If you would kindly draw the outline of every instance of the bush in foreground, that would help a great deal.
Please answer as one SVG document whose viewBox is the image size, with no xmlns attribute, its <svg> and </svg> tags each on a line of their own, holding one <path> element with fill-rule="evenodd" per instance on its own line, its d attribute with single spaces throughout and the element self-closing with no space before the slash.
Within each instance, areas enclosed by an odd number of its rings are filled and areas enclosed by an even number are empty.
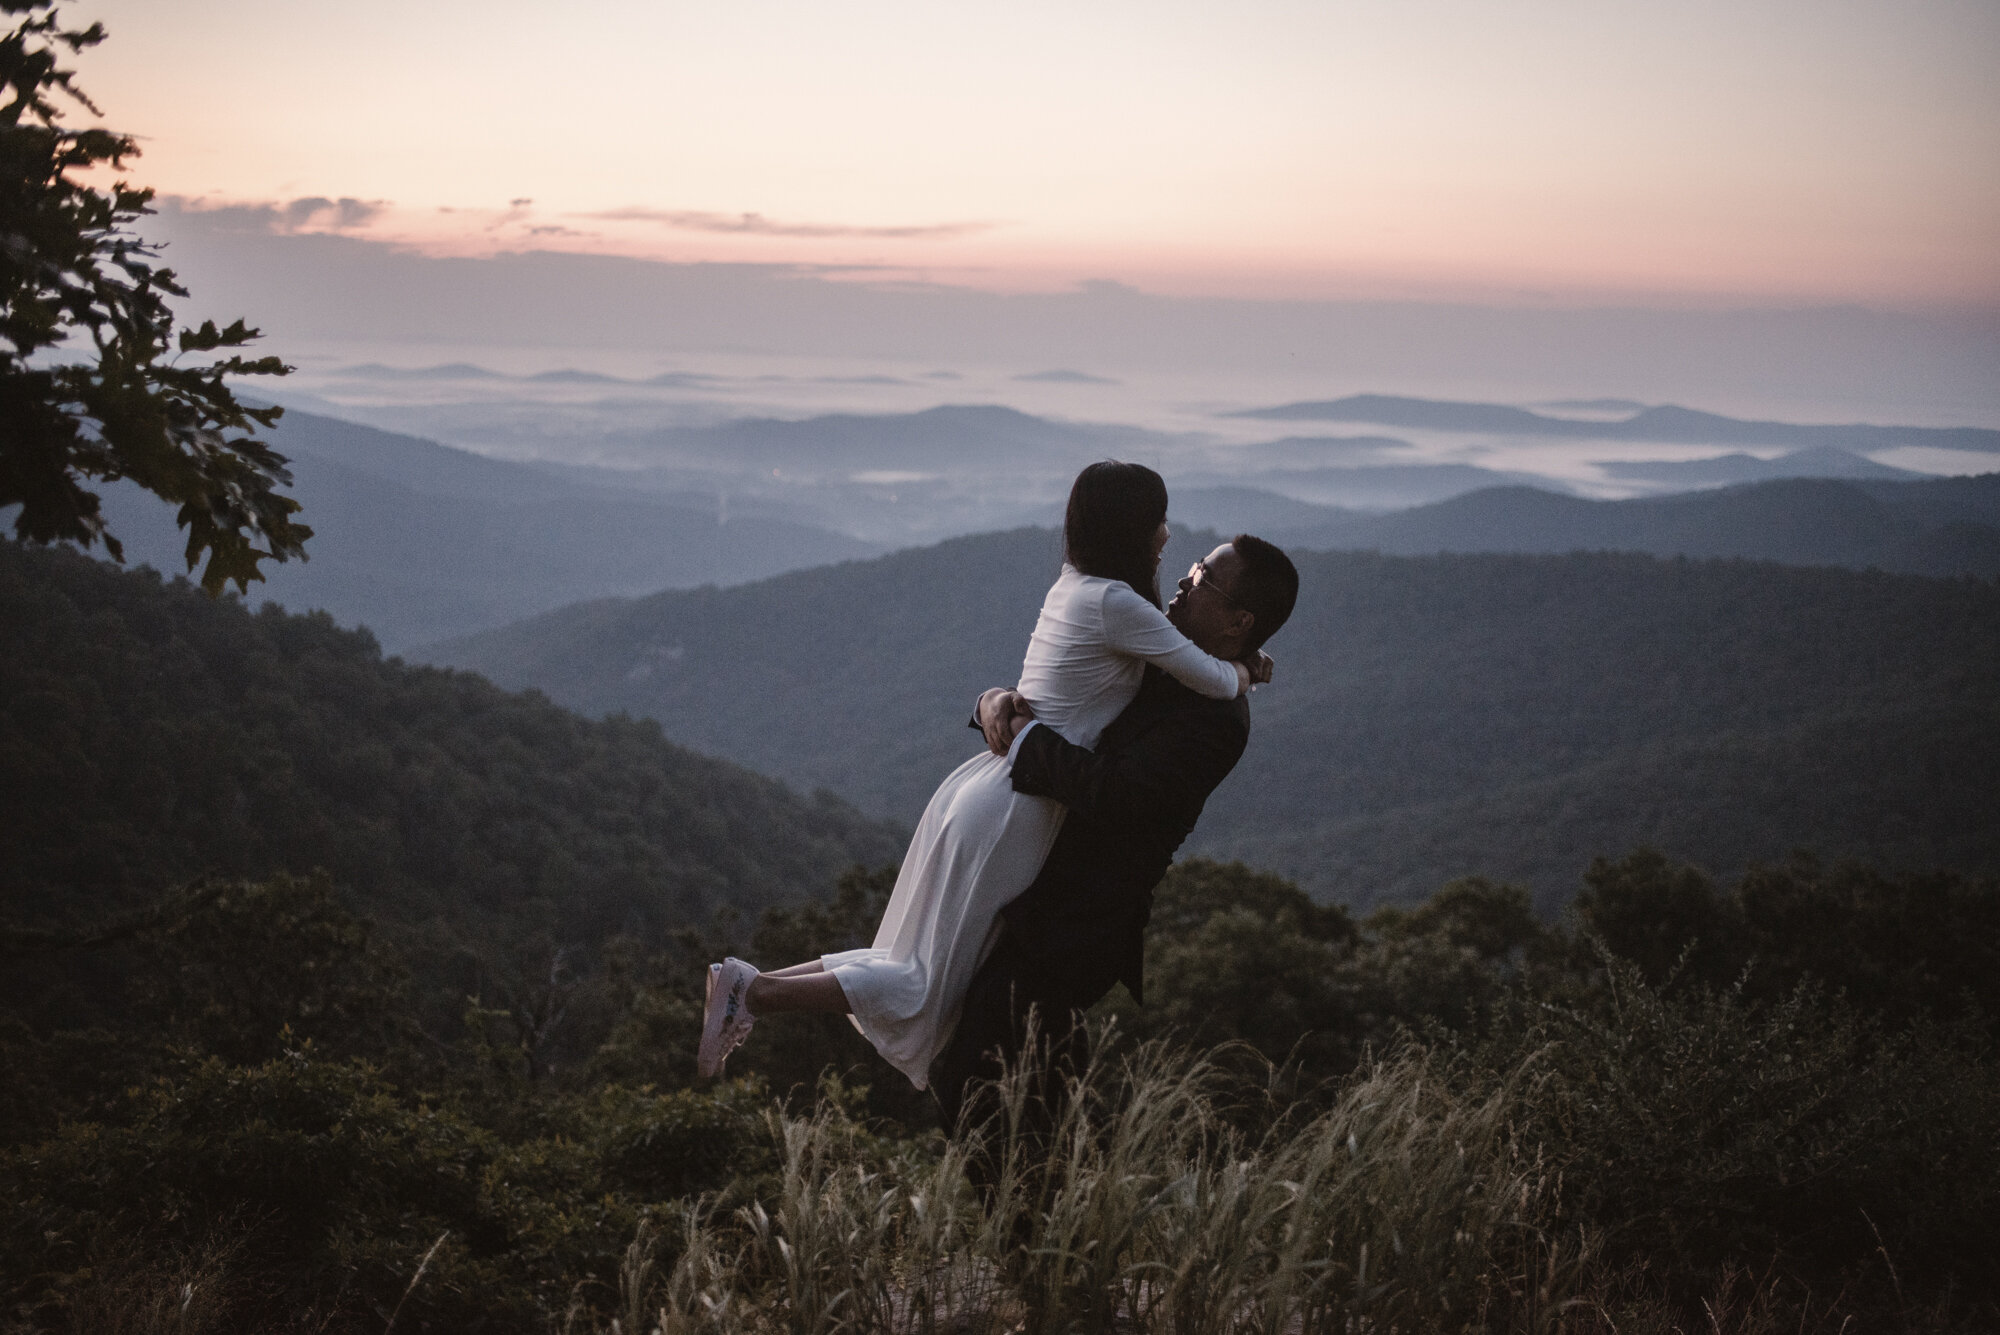
<svg viewBox="0 0 2000 1335">
<path fill-rule="evenodd" d="M 363 1062 L 321 1060 L 307 1048 L 249 1068 L 197 1057 L 129 1092 L 102 1122 L 69 1123 L 53 1138 L 0 1155 L 0 1197 L 9 1201 L 0 1255 L 14 1329 L 101 1330 L 112 1307 L 150 1309 L 152 1289 L 201 1282 L 213 1325 L 137 1324 L 136 1329 L 281 1330 L 293 1322 L 328 1330 L 379 1330 L 429 1250 L 425 1281 L 411 1297 L 409 1317 L 441 1329 L 543 1330 L 579 1289 L 613 1281 L 626 1241 L 653 1204 L 756 1180 L 768 1157 L 763 1086 L 741 1081 L 699 1094 L 619 1088 L 543 1106 L 535 1133 L 508 1137 L 483 1126 L 465 1106 L 406 1097 Z"/>
</svg>

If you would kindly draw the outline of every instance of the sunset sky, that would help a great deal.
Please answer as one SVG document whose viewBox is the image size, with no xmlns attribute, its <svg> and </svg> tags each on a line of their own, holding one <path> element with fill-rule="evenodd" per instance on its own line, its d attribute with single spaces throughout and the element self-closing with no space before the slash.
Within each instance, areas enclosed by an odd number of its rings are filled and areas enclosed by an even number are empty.
<svg viewBox="0 0 2000 1335">
<path fill-rule="evenodd" d="M 96 0 L 69 12 L 105 21 L 112 39 L 77 62 L 108 123 L 144 137 L 135 178 L 203 207 L 268 206 L 273 228 L 335 231 L 460 255 L 546 247 L 656 258 L 800 262 L 1007 290 L 1053 290 L 1087 279 L 1114 279 L 1160 293 L 1328 298 L 1410 296 L 1502 301 L 1847 302 L 1913 307 L 2000 305 L 2000 6 L 1990 2 L 1631 4 L 1550 0 L 1360 0 L 1350 3 L 921 3 L 539 4 L 437 0 Z"/>
</svg>

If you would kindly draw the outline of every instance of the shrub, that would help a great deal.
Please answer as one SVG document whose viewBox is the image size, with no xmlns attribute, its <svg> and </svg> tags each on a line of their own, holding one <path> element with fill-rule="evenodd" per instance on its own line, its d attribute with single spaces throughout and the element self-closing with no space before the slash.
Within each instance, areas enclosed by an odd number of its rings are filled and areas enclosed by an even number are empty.
<svg viewBox="0 0 2000 1335">
<path fill-rule="evenodd" d="M 1519 1104 L 1515 1134 L 1560 1160 L 1568 1187 L 1561 1218 L 1604 1237 L 1609 1260 L 1643 1265 L 1670 1296 L 1695 1304 L 1722 1268 L 1769 1265 L 1823 1293 L 1856 1283 L 1883 1288 L 1919 1284 L 1934 1292 L 1956 1283 L 1993 1296 L 1989 1259 L 2000 1250 L 2000 1068 L 1976 1027 L 1891 1026 L 1814 984 L 1802 984 L 1772 1004 L 1704 984 L 1655 989 L 1631 962 L 1606 958 L 1604 990 L 1589 1004 L 1558 1005 L 1522 1000 L 1503 1013 L 1491 1037 L 1463 1048 L 1489 1087 L 1518 1081 L 1524 1067 L 1536 1068 L 1533 1095 Z"/>
<path fill-rule="evenodd" d="M 1578 924 L 1657 985 L 1672 976 L 1720 987 L 1736 985 L 1749 997 L 1774 1001 L 1810 977 L 1846 994 L 1866 1012 L 1889 1018 L 1978 1016 L 1990 1024 L 2000 1017 L 2000 882 L 1940 871 L 1889 874 L 1851 861 L 1827 865 L 1803 852 L 1783 864 L 1754 866 L 1725 891 L 1698 868 L 1673 863 L 1658 852 L 1642 849 L 1621 860 L 1595 860 L 1573 909 Z M 1571 967 L 1590 968 L 1589 945 L 1583 946 Z"/>
<path fill-rule="evenodd" d="M 675 1196 L 719 1188 L 758 1165 L 768 1095 L 758 1084 L 728 1084 L 703 1095 L 609 1089 L 544 1110 L 541 1135 L 507 1142 L 454 1107 L 404 1097 L 365 1063 L 324 1061 L 304 1048 L 253 1068 L 194 1058 L 132 1094 L 113 1120 L 68 1124 L 53 1139 L 0 1156 L 0 1179 L 11 1202 L 3 1255 L 13 1304 L 58 1322 L 100 1268 L 122 1266 L 135 1250 L 154 1257 L 226 1255 L 243 1308 L 232 1315 L 245 1328 L 320 1310 L 339 1328 L 378 1328 L 434 1242 L 444 1238 L 407 1313 L 445 1328 L 543 1330 L 551 1313 L 564 1311 L 579 1285 L 611 1294 L 626 1242 L 648 1209 Z"/>
</svg>

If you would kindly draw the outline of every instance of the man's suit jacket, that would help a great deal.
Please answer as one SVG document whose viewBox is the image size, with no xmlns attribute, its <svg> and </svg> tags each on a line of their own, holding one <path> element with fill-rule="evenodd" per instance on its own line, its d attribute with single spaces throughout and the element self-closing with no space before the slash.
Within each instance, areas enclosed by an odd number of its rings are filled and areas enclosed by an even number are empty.
<svg viewBox="0 0 2000 1335">
<path fill-rule="evenodd" d="M 1148 667 L 1135 700 L 1105 729 L 1093 751 L 1071 744 L 1047 727 L 1034 727 L 1016 749 L 1011 780 L 1016 791 L 1055 799 L 1068 808 L 1066 819 L 1037 878 L 1001 915 L 1010 946 L 1067 973 L 1080 992 L 1100 996 L 1119 980 L 1143 1003 L 1143 935 L 1153 896 L 1176 851 L 1194 827 L 1210 794 L 1240 759 L 1250 734 L 1247 699 L 1215 700 L 1199 695 L 1156 668 Z"/>
</svg>

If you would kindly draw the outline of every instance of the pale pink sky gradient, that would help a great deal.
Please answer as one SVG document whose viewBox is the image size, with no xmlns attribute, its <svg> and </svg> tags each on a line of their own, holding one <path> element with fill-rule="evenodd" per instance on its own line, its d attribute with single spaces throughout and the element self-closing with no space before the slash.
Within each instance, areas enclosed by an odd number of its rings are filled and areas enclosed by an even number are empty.
<svg viewBox="0 0 2000 1335">
<path fill-rule="evenodd" d="M 451 254 L 552 247 L 668 259 L 812 262 L 1017 290 L 1112 278 L 1158 292 L 1253 296 L 1425 296 L 1507 301 L 1856 301 L 1885 306 L 2000 305 L 2000 6 L 1989 1 L 1607 4 L 1568 0 L 1312 0 L 1308 3 L 921 3 L 539 4 L 442 0 L 94 0 L 72 14 L 105 21 L 112 40 L 78 62 L 109 123 L 145 136 L 137 180 L 213 205 L 347 197 L 381 206 L 350 232 Z M 338 225 L 329 209 L 302 220 L 308 230 Z"/>
</svg>

